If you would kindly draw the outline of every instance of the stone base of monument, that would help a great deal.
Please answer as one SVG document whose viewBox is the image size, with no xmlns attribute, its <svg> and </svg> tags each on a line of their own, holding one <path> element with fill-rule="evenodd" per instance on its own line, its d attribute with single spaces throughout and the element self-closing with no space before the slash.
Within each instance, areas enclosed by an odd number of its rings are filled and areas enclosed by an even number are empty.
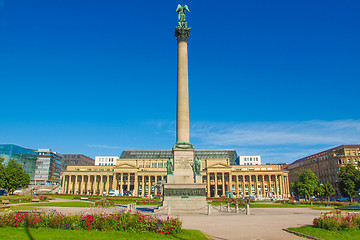
<svg viewBox="0 0 360 240">
<path fill-rule="evenodd" d="M 156 213 L 172 215 L 188 213 L 207 214 L 207 208 L 206 193 L 205 184 L 199 183 L 193 183 L 191 184 L 164 184 L 163 189 L 163 201 L 162 206 L 155 210 Z"/>
</svg>

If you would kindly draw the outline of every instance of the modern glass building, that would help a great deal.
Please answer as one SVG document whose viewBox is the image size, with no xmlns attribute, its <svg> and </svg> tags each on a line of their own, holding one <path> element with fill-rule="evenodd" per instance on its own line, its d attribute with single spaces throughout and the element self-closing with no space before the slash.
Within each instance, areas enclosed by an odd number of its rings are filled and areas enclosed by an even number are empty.
<svg viewBox="0 0 360 240">
<path fill-rule="evenodd" d="M 23 167 L 24 171 L 30 175 L 31 183 L 33 182 L 35 174 L 36 165 L 37 157 L 38 153 L 35 150 L 31 149 L 24 148 L 13 144 L 0 144 L 0 157 L 5 159 L 4 164 L 6 164 L 11 160 L 9 159 L 13 159 L 19 164 Z"/>
<path fill-rule="evenodd" d="M 36 164 L 35 176 L 34 181 L 35 179 L 35 184 L 49 184 L 54 182 L 56 183 L 60 183 L 61 161 L 62 157 L 59 153 L 53 152 L 49 149 L 40 149 L 36 152 L 38 152 L 38 158 Z"/>
</svg>

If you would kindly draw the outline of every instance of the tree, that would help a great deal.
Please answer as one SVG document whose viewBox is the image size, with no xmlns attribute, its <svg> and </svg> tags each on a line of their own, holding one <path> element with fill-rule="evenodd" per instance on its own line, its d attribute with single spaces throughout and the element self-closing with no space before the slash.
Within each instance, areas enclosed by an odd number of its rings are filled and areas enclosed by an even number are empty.
<svg viewBox="0 0 360 240">
<path fill-rule="evenodd" d="M 318 190 L 318 179 L 316 175 L 310 170 L 306 170 L 302 173 L 299 173 L 298 177 L 298 181 L 297 181 L 292 184 L 292 188 L 296 196 L 303 196 L 307 198 L 308 200 L 312 196 L 313 196 L 316 191 L 317 194 L 316 190 Z"/>
<path fill-rule="evenodd" d="M 343 167 L 340 168 L 339 181 L 339 189 L 341 193 L 344 197 L 350 197 L 352 202 L 352 200 L 358 193 L 358 189 L 360 188 L 360 171 L 355 168 L 352 164 L 348 164 Z"/>
<path fill-rule="evenodd" d="M 328 198 L 328 201 L 330 201 L 330 196 L 334 195 L 335 193 L 335 192 L 334 188 L 332 184 L 328 182 L 327 182 L 323 185 L 322 186 L 323 190 L 323 194 L 322 194 L 323 196 Z"/>
<path fill-rule="evenodd" d="M 5 188 L 5 168 L 3 164 L 4 160 L 5 159 L 0 157 L 0 188 Z"/>
<path fill-rule="evenodd" d="M 7 192 L 10 193 L 17 189 L 27 187 L 30 182 L 30 175 L 25 172 L 24 171 L 21 165 L 15 162 L 17 161 L 13 160 L 10 160 L 8 164 L 5 167 L 1 162 L 0 171 L 0 179 L 1 187 L 6 189 Z M 3 171 L 1 174 L 1 169 L 3 169 Z"/>
</svg>

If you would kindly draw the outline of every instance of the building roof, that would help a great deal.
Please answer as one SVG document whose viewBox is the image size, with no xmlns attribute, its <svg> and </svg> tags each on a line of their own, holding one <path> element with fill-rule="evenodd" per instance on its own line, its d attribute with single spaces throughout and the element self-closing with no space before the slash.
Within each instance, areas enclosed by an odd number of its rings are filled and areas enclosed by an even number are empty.
<svg viewBox="0 0 360 240">
<path fill-rule="evenodd" d="M 120 157 L 120 159 L 165 159 L 172 158 L 172 151 L 170 150 L 126 150 L 128 151 L 123 151 Z M 230 160 L 231 165 L 235 165 L 235 161 L 238 157 L 238 156 L 235 150 L 223 149 L 219 149 L 221 150 L 195 150 L 194 155 L 195 153 L 195 157 L 202 159 L 210 159 L 229 158 Z"/>
<path fill-rule="evenodd" d="M 297 160 L 290 164 L 291 165 L 302 162 L 303 161 L 316 157 L 319 157 L 327 154 L 334 151 L 345 148 L 360 148 L 360 145 L 342 145 L 335 147 L 324 151 L 307 156 Z"/>
</svg>

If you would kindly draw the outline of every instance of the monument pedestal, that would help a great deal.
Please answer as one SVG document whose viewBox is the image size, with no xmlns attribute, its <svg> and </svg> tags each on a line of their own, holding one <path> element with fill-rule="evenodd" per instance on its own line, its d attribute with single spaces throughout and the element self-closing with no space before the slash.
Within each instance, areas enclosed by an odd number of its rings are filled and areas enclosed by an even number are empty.
<svg viewBox="0 0 360 240">
<path fill-rule="evenodd" d="M 174 214 L 181 213 L 207 213 L 206 189 L 206 185 L 202 183 L 202 175 L 196 175 L 193 170 L 194 156 L 194 148 L 183 149 L 175 146 L 173 152 L 174 169 L 173 174 L 168 174 L 167 181 L 163 186 L 163 194 L 162 213 Z"/>
</svg>

